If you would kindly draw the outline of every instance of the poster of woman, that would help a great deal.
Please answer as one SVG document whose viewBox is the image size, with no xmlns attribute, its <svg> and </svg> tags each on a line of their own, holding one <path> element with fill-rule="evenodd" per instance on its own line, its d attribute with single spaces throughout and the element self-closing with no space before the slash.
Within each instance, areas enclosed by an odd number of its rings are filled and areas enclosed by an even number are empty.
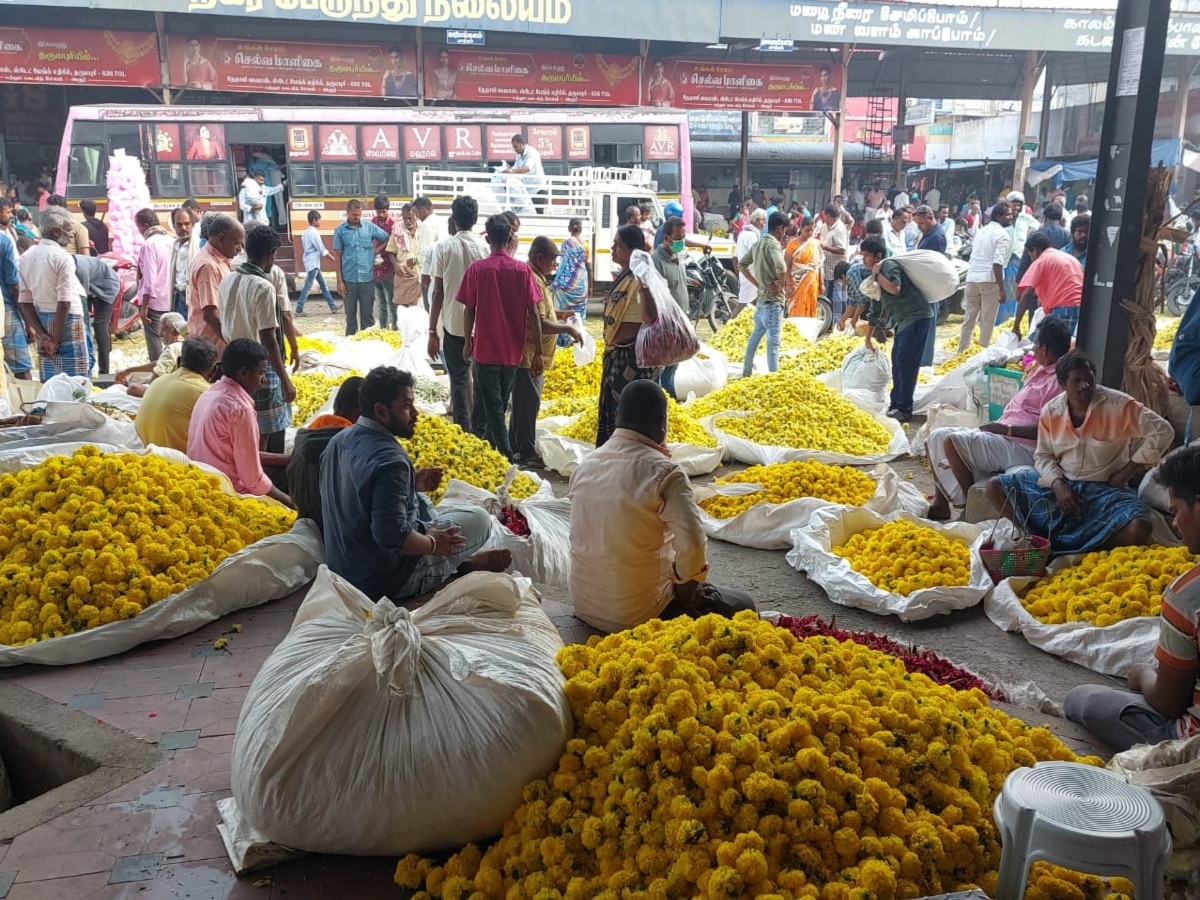
<svg viewBox="0 0 1200 900">
<path fill-rule="evenodd" d="M 646 92 L 646 98 L 649 105 L 653 107 L 668 108 L 674 106 L 675 100 L 675 89 L 673 83 L 664 75 L 664 65 L 662 60 L 656 60 L 653 64 L 652 71 L 647 81 Z"/>
<path fill-rule="evenodd" d="M 226 160 L 224 126 L 219 124 L 186 124 L 184 129 L 188 160 Z"/>
<path fill-rule="evenodd" d="M 832 79 L 832 69 L 830 65 L 824 64 L 819 67 L 818 79 L 818 86 L 814 89 L 811 100 L 812 111 L 825 112 L 836 112 L 840 110 L 841 102 L 841 94 L 839 89 Z"/>
</svg>

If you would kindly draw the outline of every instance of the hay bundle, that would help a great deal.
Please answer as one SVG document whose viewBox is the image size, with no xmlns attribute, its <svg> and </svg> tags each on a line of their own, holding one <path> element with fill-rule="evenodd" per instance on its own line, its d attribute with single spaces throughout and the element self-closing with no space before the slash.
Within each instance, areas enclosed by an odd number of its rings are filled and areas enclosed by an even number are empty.
<svg viewBox="0 0 1200 900">
<path fill-rule="evenodd" d="M 1155 307 L 1157 296 L 1156 261 L 1173 171 L 1160 165 L 1148 172 L 1146 199 L 1139 258 L 1133 299 L 1121 299 L 1121 305 L 1130 315 L 1130 328 L 1125 357 L 1125 372 L 1122 389 L 1154 411 L 1164 415 L 1167 404 L 1168 387 L 1166 375 L 1152 358 L 1156 329 Z"/>
</svg>

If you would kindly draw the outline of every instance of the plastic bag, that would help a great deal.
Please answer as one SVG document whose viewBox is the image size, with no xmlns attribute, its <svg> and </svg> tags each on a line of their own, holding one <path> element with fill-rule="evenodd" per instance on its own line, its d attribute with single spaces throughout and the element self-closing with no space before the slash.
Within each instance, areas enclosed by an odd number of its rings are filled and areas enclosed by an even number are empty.
<svg viewBox="0 0 1200 900">
<path fill-rule="evenodd" d="M 694 356 L 700 349 L 699 341 L 690 322 L 674 300 L 665 281 L 654 268 L 649 254 L 643 251 L 633 251 L 630 262 L 630 270 L 650 292 L 654 300 L 658 314 L 655 322 L 643 325 L 639 330 L 636 341 L 636 355 L 638 367 L 653 368 L 678 364 Z"/>
<path fill-rule="evenodd" d="M 963 522 L 946 523 L 923 520 L 907 512 L 880 515 L 868 509 L 832 506 L 814 512 L 808 524 L 792 531 L 793 549 L 787 554 L 787 561 L 796 569 L 807 573 L 810 580 L 824 588 L 830 601 L 882 615 L 896 615 L 904 622 L 913 622 L 977 605 L 991 589 L 992 583 L 978 552 L 986 536 L 978 526 Z M 958 587 L 935 587 L 918 590 L 907 596 L 890 593 L 879 588 L 852 568 L 849 561 L 834 554 L 831 548 L 844 544 L 852 535 L 901 519 L 912 521 L 960 541 L 971 548 L 971 571 L 968 585 Z"/>
<path fill-rule="evenodd" d="M 467 506 L 479 506 L 492 516 L 491 534 L 488 541 L 481 549 L 508 549 L 513 555 L 513 572 L 530 578 L 536 583 L 559 588 L 568 588 L 571 563 L 570 550 L 570 500 L 555 497 L 550 483 L 543 482 L 533 496 L 523 500 L 513 500 L 508 495 L 508 489 L 518 470 L 512 467 L 498 495 L 455 479 L 449 481 L 438 509 Z M 530 534 L 526 536 L 514 534 L 499 521 L 498 516 L 503 506 L 510 506 L 518 510 L 528 521 Z"/>
<path fill-rule="evenodd" d="M 772 550 L 792 548 L 792 531 L 808 524 L 814 511 L 837 505 L 829 501 L 810 497 L 797 499 L 781 504 L 761 503 L 730 519 L 717 519 L 701 509 L 701 517 L 705 533 L 712 538 L 755 549 Z M 879 465 L 867 473 L 878 482 L 876 491 L 865 507 L 883 515 L 906 510 L 918 516 L 928 513 L 929 503 L 923 493 L 910 483 L 902 480 L 890 466 Z M 702 485 L 695 488 L 696 499 L 700 501 L 714 495 L 732 496 L 754 492 L 759 486 L 734 483 L 727 485 Z"/>
<path fill-rule="evenodd" d="M 91 393 L 91 382 L 86 376 L 72 376 L 64 374 L 57 374 L 44 383 L 37 394 L 37 401 L 39 405 L 49 401 L 70 402 L 81 402 L 86 400 Z"/>
<path fill-rule="evenodd" d="M 113 418 L 85 403 L 75 402 L 48 402 L 40 425 L 0 428 L 0 456 L 8 455 L 10 451 L 25 450 L 52 445 L 89 443 L 133 450 L 141 449 L 143 445 L 133 423 Z"/>
<path fill-rule="evenodd" d="M 1124 677 L 1132 665 L 1152 659 L 1159 636 L 1159 616 L 1145 616 L 1122 620 L 1106 627 L 1099 627 L 1082 621 L 1051 625 L 1041 622 L 1024 608 L 1021 599 L 1039 580 L 1031 577 L 1011 577 L 1000 582 L 986 599 L 984 607 L 987 617 L 1004 631 L 1020 632 L 1032 646 L 1101 674 Z M 1047 566 L 1047 576 L 1078 563 L 1082 555 L 1067 555 L 1054 560 Z M 992 523 L 981 523 L 981 527 L 989 529 Z"/>
<path fill-rule="evenodd" d="M 583 326 L 577 316 L 573 315 L 568 318 L 567 323 L 575 327 L 582 334 L 583 344 L 579 345 L 572 342 L 571 346 L 573 361 L 576 367 L 582 368 L 595 360 L 597 353 L 597 344 L 595 339 Z"/>
<path fill-rule="evenodd" d="M 966 410 L 944 404 L 935 404 L 928 409 L 926 421 L 911 439 L 911 451 L 914 456 L 921 457 L 926 456 L 926 444 L 930 435 L 939 428 L 952 427 L 978 428 L 985 418 L 978 409 Z"/>
<path fill-rule="evenodd" d="M 840 372 L 840 392 L 844 395 L 851 397 L 856 404 L 872 412 L 881 412 L 886 410 L 888 402 L 888 390 L 891 382 L 892 368 L 889 356 L 877 348 L 868 348 L 864 346 L 850 352 L 843 361 Z"/>
<path fill-rule="evenodd" d="M 265 661 L 243 703 L 232 750 L 232 791 L 241 817 L 266 839 L 294 849 L 360 856 L 435 852 L 494 837 L 521 802 L 524 785 L 547 774 L 559 759 L 573 725 L 555 656 L 564 644 L 527 579 L 492 573 L 471 573 L 455 581 L 414 612 L 385 599 L 375 603 L 322 566 L 286 637 Z"/>
</svg>

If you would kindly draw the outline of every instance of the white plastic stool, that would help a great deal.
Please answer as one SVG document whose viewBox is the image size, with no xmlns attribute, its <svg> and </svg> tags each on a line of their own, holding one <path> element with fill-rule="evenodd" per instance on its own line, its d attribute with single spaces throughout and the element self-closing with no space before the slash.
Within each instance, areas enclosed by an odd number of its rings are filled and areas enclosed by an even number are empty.
<svg viewBox="0 0 1200 900">
<path fill-rule="evenodd" d="M 1126 877 L 1135 884 L 1135 900 L 1161 900 L 1171 841 L 1160 805 L 1147 790 L 1127 783 L 1104 769 L 1071 762 L 1045 762 L 1012 771 L 994 805 L 994 819 L 1001 836 L 1002 854 L 995 900 L 1023 900 L 1030 866 L 1037 861 L 1045 861 L 1089 874 Z"/>
</svg>

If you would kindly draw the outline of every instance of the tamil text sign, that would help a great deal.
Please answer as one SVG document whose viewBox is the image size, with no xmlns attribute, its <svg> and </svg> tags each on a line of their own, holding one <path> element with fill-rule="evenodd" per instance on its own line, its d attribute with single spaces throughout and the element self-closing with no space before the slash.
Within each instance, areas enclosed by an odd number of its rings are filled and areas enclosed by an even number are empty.
<svg viewBox="0 0 1200 900">
<path fill-rule="evenodd" d="M 155 34 L 117 31 L 32 28 L 0 28 L 0 82 L 32 84 L 104 86 L 152 86 L 161 82 Z"/>
<path fill-rule="evenodd" d="M 776 65 L 713 61 L 667 60 L 663 64 L 660 78 L 657 65 L 652 66 L 645 91 L 653 106 L 695 109 L 738 110 L 773 110 L 798 112 L 839 110 L 841 102 L 841 68 L 833 65 Z"/>
<path fill-rule="evenodd" d="M 618 106 L 638 105 L 639 60 L 635 57 L 541 51 L 529 52 L 464 51 L 444 49 L 436 55 L 426 54 L 426 96 L 430 99 L 466 101 L 470 102 Z"/>
</svg>

